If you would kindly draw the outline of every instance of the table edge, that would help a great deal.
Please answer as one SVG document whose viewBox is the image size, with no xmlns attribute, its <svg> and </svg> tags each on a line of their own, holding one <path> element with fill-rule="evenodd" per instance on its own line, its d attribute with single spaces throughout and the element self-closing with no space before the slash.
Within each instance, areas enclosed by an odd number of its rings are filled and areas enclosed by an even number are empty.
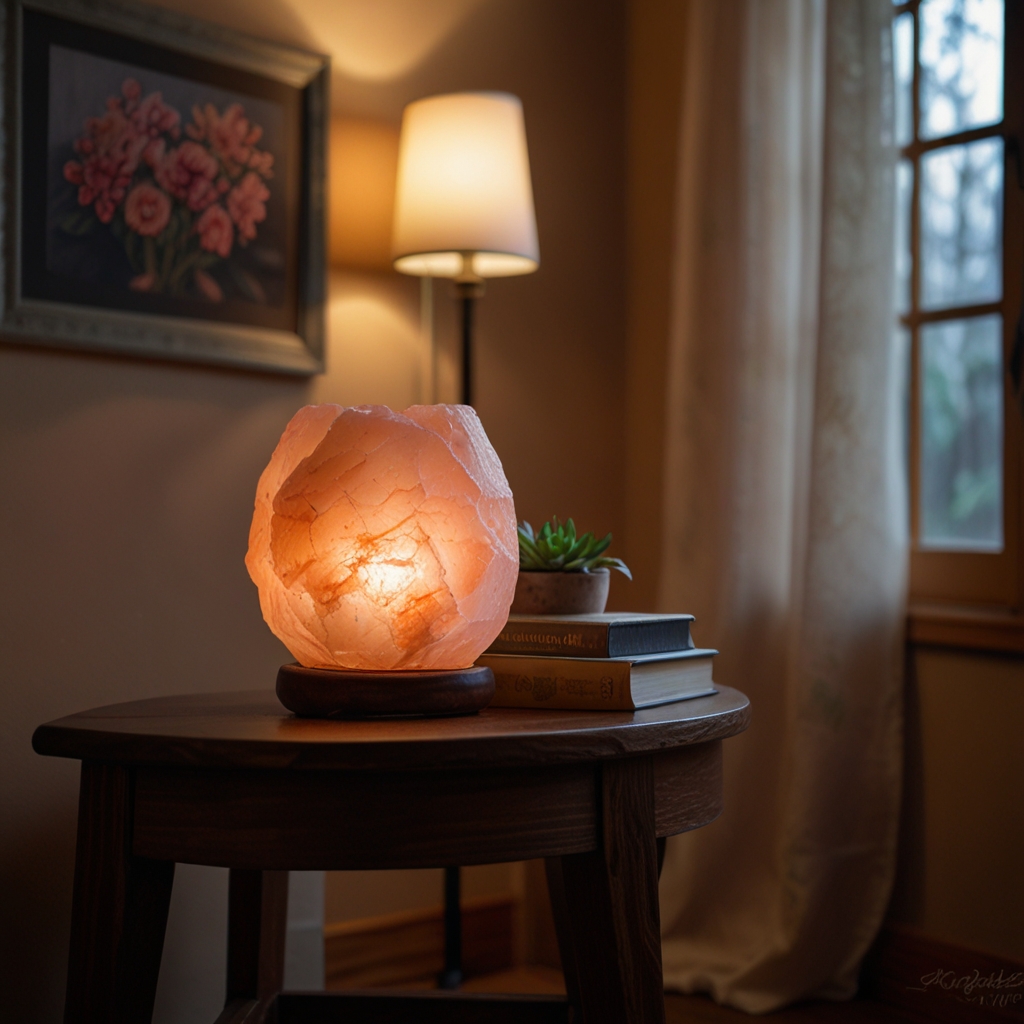
<svg viewBox="0 0 1024 1024">
<path fill-rule="evenodd" d="M 678 722 L 628 723 L 601 726 L 558 736 L 560 749 L 552 752 L 548 734 L 523 732 L 498 737 L 482 735 L 440 740 L 414 738 L 398 742 L 367 740 L 345 744 L 311 740 L 214 738 L 204 740 L 200 757 L 195 750 L 198 737 L 138 734 L 74 726 L 74 715 L 43 724 L 33 733 L 32 746 L 37 754 L 125 765 L 213 768 L 319 770 L 438 770 L 471 767 L 508 767 L 604 760 L 655 753 L 662 750 L 727 738 L 747 729 L 752 715 L 747 695 L 728 687 L 718 687 L 737 702 L 731 708 Z M 445 756 L 438 758 L 436 749 L 443 742 Z"/>
</svg>

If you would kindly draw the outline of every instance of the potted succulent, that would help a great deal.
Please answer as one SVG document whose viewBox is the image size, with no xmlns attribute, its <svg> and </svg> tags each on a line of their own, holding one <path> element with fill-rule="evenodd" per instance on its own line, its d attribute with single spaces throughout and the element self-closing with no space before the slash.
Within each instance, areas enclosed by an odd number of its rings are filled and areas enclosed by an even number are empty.
<svg viewBox="0 0 1024 1024">
<path fill-rule="evenodd" d="M 617 569 L 631 579 L 630 571 L 622 561 L 604 554 L 613 540 L 611 533 L 599 541 L 591 531 L 578 536 L 572 518 L 563 523 L 554 517 L 535 533 L 530 523 L 524 521 L 518 528 L 520 569 L 511 612 L 515 614 L 578 614 L 603 612 L 608 596 L 611 569 Z"/>
</svg>

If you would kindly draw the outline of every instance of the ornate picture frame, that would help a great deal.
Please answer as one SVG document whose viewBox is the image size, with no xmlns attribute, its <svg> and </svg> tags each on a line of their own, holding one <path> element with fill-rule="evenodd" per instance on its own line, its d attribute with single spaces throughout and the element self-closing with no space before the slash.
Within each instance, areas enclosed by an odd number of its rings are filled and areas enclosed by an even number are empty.
<svg viewBox="0 0 1024 1024">
<path fill-rule="evenodd" d="M 329 84 L 329 59 L 163 10 L 111 0 L 2 0 L 3 146 L 0 341 L 244 367 L 309 376 L 324 370 L 325 187 Z"/>
</svg>

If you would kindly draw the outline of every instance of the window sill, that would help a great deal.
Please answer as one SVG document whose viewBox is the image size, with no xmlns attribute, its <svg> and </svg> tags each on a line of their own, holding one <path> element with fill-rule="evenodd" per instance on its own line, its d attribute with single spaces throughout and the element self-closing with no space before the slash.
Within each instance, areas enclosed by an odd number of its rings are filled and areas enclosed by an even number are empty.
<svg viewBox="0 0 1024 1024">
<path fill-rule="evenodd" d="M 994 652 L 1024 654 L 1024 615 L 1007 609 L 987 609 L 915 603 L 908 609 L 907 630 L 907 641 L 912 644 L 949 647 Z"/>
</svg>

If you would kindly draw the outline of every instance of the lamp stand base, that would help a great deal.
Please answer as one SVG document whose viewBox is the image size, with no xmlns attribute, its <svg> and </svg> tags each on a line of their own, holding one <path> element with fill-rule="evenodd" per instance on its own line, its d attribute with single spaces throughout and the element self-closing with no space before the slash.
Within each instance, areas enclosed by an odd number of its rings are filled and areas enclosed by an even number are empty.
<svg viewBox="0 0 1024 1024">
<path fill-rule="evenodd" d="M 286 708 L 301 717 L 340 719 L 383 717 L 439 717 L 476 713 L 486 706 L 494 696 L 495 684 L 491 669 L 480 667 L 452 670 L 392 671 L 373 671 L 309 668 L 293 663 L 284 665 L 279 669 L 276 686 L 277 697 Z"/>
</svg>

